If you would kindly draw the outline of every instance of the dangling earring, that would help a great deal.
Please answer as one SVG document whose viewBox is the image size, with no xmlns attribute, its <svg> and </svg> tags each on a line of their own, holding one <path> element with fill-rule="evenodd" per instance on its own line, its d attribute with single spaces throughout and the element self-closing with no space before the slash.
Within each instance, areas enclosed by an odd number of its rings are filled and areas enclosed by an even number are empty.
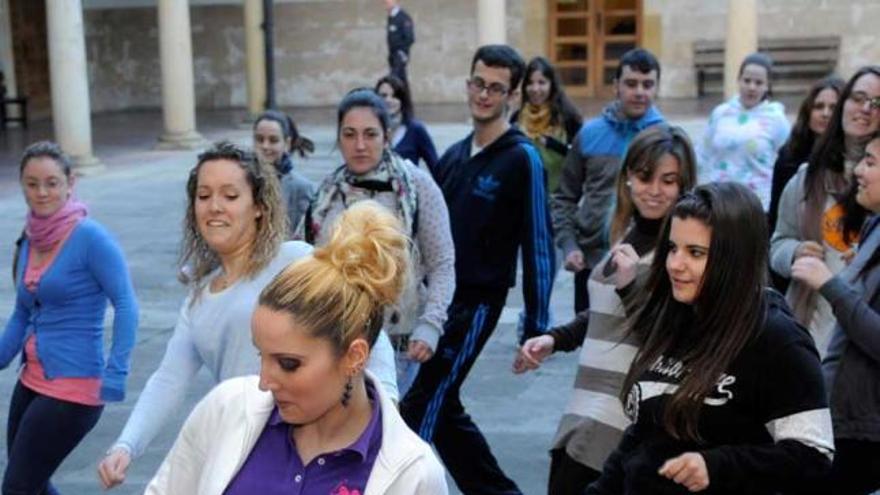
<svg viewBox="0 0 880 495">
<path fill-rule="evenodd" d="M 632 182 L 628 180 L 629 181 L 626 181 L 625 185 L 630 188 L 632 187 Z"/>
<path fill-rule="evenodd" d="M 344 387 L 344 390 L 342 394 L 341 401 L 343 407 L 347 407 L 350 401 L 352 393 L 353 387 L 352 378 L 348 376 L 348 379 Z"/>
</svg>

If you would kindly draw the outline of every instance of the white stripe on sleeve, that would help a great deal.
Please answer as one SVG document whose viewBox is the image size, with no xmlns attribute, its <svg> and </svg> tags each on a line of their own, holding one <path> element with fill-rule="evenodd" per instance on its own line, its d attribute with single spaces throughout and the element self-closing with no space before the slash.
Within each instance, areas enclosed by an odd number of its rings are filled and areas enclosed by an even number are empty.
<svg viewBox="0 0 880 495">
<path fill-rule="evenodd" d="M 804 411 L 770 421 L 765 425 L 774 442 L 785 440 L 795 440 L 815 449 L 832 459 L 834 450 L 832 424 L 830 412 L 828 408 L 819 409 Z"/>
</svg>

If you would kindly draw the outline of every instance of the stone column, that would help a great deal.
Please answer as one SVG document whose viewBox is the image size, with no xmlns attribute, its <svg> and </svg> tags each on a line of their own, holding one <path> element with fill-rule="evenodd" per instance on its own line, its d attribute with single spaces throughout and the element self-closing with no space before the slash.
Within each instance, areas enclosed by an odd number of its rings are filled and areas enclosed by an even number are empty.
<svg viewBox="0 0 880 495">
<path fill-rule="evenodd" d="M 263 21 L 263 9 L 262 0 L 245 0 L 244 5 L 245 46 L 246 58 L 247 88 L 247 101 L 248 119 L 252 120 L 263 111 L 266 99 L 266 90 L 265 47 L 261 25 Z"/>
<path fill-rule="evenodd" d="M 757 0 L 728 0 L 728 11 L 725 50 L 724 79 L 724 90 L 725 98 L 730 98 L 738 92 L 737 79 L 739 67 L 744 58 L 749 54 L 757 51 L 758 38 L 757 29 Z"/>
<path fill-rule="evenodd" d="M 164 126 L 164 132 L 159 138 L 157 149 L 196 149 L 206 145 L 206 141 L 196 130 L 193 64 L 189 7 L 187 0 L 158 0 L 158 13 L 160 56 L 162 87 L 162 103 Z"/>
<path fill-rule="evenodd" d="M 55 139 L 65 152 L 71 156 L 78 173 L 87 173 L 102 168 L 100 161 L 92 154 L 92 133 L 90 117 L 90 98 L 88 85 L 83 16 L 81 0 L 47 0 L 46 4 L 51 100 Z"/>
<path fill-rule="evenodd" d="M 477 7 L 478 43 L 481 46 L 487 44 L 502 44 L 506 43 L 506 19 L 505 0 L 478 0 Z"/>
</svg>

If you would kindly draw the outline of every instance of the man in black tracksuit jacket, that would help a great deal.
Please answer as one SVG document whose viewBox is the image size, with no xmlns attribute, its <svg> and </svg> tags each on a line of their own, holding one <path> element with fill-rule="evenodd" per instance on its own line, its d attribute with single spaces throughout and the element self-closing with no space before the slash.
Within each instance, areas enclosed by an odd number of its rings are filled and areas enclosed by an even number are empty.
<svg viewBox="0 0 880 495">
<path fill-rule="evenodd" d="M 510 288 L 515 285 L 518 251 L 522 248 L 523 286 L 526 313 L 523 340 L 542 333 L 547 329 L 549 300 L 553 279 L 553 253 L 551 223 L 545 191 L 545 178 L 541 159 L 527 137 L 508 123 L 506 116 L 507 108 L 524 73 L 525 64 L 513 49 L 504 45 L 491 45 L 480 48 L 474 58 L 468 86 L 469 105 L 474 123 L 474 132 L 447 150 L 433 171 L 448 204 L 456 256 L 456 292 L 448 312 L 448 320 L 434 356 L 422 366 L 412 387 L 401 403 L 401 412 L 407 423 L 427 441 L 434 443 L 447 468 L 464 494 L 520 494 L 518 487 L 501 470 L 482 434 L 466 413 L 460 399 L 460 387 L 496 325 Z"/>
<path fill-rule="evenodd" d="M 391 74 L 397 77 L 406 83 L 407 82 L 406 66 L 409 60 L 410 47 L 415 40 L 413 19 L 398 4 L 397 0 L 386 0 L 386 7 L 388 11 L 387 34 L 387 41 L 389 52 L 388 58 Z"/>
</svg>

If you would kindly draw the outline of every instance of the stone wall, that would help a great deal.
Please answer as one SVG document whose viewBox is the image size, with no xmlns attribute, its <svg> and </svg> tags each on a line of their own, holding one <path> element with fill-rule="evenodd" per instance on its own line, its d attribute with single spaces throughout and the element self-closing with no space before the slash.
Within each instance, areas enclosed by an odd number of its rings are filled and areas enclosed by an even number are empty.
<svg viewBox="0 0 880 495">
<path fill-rule="evenodd" d="M 862 65 L 880 62 L 880 46 L 878 42 L 876 20 L 880 18 L 880 3 L 873 0 L 758 0 L 758 37 L 776 38 L 817 36 L 841 36 L 840 56 L 837 71 L 846 78 Z M 727 0 L 645 0 L 645 12 L 661 12 L 661 33 L 663 78 L 660 94 L 666 97 L 696 97 L 696 83 L 693 65 L 693 42 L 698 39 L 725 39 Z"/>
<path fill-rule="evenodd" d="M 161 80 L 158 37 L 157 12 L 155 6 L 138 8 L 85 10 L 86 40 L 92 108 L 94 112 L 139 108 L 153 108 L 161 106 Z M 192 7 L 191 15 L 194 67 L 197 106 L 201 108 L 222 108 L 245 105 L 246 98 L 243 17 L 242 8 L 235 6 Z"/>
<path fill-rule="evenodd" d="M 281 106 L 310 106 L 333 105 L 352 87 L 371 85 L 387 71 L 385 29 L 386 13 L 378 0 L 316 0 L 276 4 L 275 11 L 276 97 Z M 86 9 L 86 38 L 93 112 L 159 106 L 161 101 L 156 7 L 90 9 Z M 429 103 L 462 101 L 471 56 L 476 47 L 476 6 L 472 0 L 443 0 L 442 11 L 438 10 L 436 0 L 408 0 L 405 4 L 416 25 L 416 39 L 408 68 L 414 97 L 418 102 Z M 246 104 L 243 18 L 242 7 L 233 5 L 191 6 L 197 105 L 201 108 L 241 107 Z M 541 20 L 543 2 L 539 0 L 508 0 L 508 41 L 523 49 L 523 56 L 542 54 L 546 43 L 546 29 L 535 23 Z"/>
<path fill-rule="evenodd" d="M 276 91 L 280 106 L 318 106 L 335 104 L 349 88 L 371 84 L 386 72 L 385 13 L 378 0 L 300 0 L 275 3 Z M 107 8 L 108 0 L 99 8 L 85 9 L 86 37 L 93 112 L 160 106 L 160 79 L 155 6 Z M 405 0 L 404 4 L 416 22 L 416 38 L 409 70 L 415 101 L 422 103 L 462 102 L 470 57 L 477 45 L 476 6 L 474 0 Z M 880 47 L 872 20 L 880 19 L 880 3 L 873 0 L 758 0 L 760 37 L 781 37 L 839 35 L 842 39 L 839 71 L 844 77 L 863 64 L 880 61 Z M 208 6 L 201 2 L 191 7 L 197 105 L 201 108 L 241 107 L 246 104 L 243 19 L 242 7 L 228 2 Z M 697 38 L 724 38 L 728 0 L 643 0 L 647 31 L 645 42 L 658 51 L 663 67 L 662 95 L 666 97 L 692 97 L 696 95 L 692 43 Z M 508 40 L 526 57 L 547 54 L 547 2 L 543 0 L 507 0 Z"/>
</svg>

